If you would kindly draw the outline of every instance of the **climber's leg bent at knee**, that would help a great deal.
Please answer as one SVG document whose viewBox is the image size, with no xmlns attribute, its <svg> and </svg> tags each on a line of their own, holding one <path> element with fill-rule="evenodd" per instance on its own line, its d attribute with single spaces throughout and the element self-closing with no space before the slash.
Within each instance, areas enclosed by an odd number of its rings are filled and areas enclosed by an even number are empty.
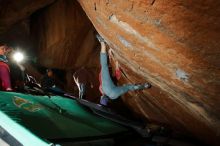
<svg viewBox="0 0 220 146">
<path fill-rule="evenodd" d="M 101 64 L 101 84 L 103 92 L 103 94 L 107 96 L 108 98 L 112 99 L 116 99 L 120 96 L 124 94 L 129 91 L 140 90 L 148 88 L 150 88 L 151 85 L 148 83 L 135 85 L 131 84 L 127 84 L 122 86 L 116 86 L 113 82 L 110 75 L 107 59 L 107 55 L 105 43 L 103 42 L 101 42 L 100 62 Z"/>
</svg>

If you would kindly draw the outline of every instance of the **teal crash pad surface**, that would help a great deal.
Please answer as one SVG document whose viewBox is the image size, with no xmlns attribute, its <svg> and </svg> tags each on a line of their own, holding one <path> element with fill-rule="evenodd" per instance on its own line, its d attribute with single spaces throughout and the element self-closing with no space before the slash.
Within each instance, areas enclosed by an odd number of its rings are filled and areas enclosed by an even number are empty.
<svg viewBox="0 0 220 146">
<path fill-rule="evenodd" d="M 17 123 L 22 126 L 29 130 L 30 132 L 43 139 L 62 139 L 69 138 L 73 139 L 76 138 L 91 137 L 106 136 L 121 133 L 127 132 L 126 128 L 122 126 L 98 116 L 92 113 L 77 103 L 77 101 L 59 96 L 51 96 L 50 98 L 47 96 L 38 96 L 32 95 L 13 92 L 0 92 L 0 110 Z"/>
</svg>

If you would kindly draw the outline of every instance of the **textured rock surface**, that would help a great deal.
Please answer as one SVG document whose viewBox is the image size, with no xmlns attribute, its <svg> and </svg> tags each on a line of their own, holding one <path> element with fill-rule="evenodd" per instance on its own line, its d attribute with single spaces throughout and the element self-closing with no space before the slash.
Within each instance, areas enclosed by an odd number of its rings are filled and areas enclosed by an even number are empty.
<svg viewBox="0 0 220 146">
<path fill-rule="evenodd" d="M 87 67 L 90 72 L 94 75 L 94 88 L 88 91 L 89 95 L 88 99 L 91 99 L 92 101 L 96 100 L 100 95 L 98 91 L 98 83 L 99 59 L 99 44 L 95 37 L 96 31 L 84 12 L 80 5 L 77 1 L 67 0 L 57 0 L 54 4 L 47 7 L 43 9 L 32 15 L 31 20 L 31 33 L 35 41 L 36 45 L 36 50 L 38 58 L 38 62 L 41 66 L 52 68 L 61 69 L 66 71 L 66 77 L 67 85 L 66 89 L 73 92 L 74 80 L 73 82 L 72 74 L 79 68 L 83 66 Z"/>
<path fill-rule="evenodd" d="M 217 0 L 209 0 L 201 2 L 179 0 L 175 1 L 165 0 L 161 1 L 157 0 L 126 0 L 89 0 L 78 0 L 86 13 L 99 33 L 104 37 L 112 48 L 116 58 L 120 63 L 125 74 L 124 82 L 139 82 L 148 81 L 154 85 L 152 89 L 129 94 L 133 97 L 129 99 L 127 94 L 124 100 L 133 110 L 150 120 L 169 124 L 171 126 L 189 132 L 203 140 L 209 143 L 219 145 L 220 127 L 220 67 L 220 45 L 219 41 L 220 37 L 220 2 Z"/>
<path fill-rule="evenodd" d="M 65 1 L 63 0 L 59 0 L 54 4 L 44 9 L 33 15 L 32 20 L 32 33 L 36 38 L 38 47 L 38 60 L 41 65 L 48 67 L 53 67 L 61 69 L 72 69 L 77 68 L 83 65 L 91 67 L 96 67 L 98 63 L 98 48 L 97 50 L 98 43 L 95 39 L 94 35 L 95 30 L 91 23 L 83 11 L 78 2 L 69 0 Z"/>
<path fill-rule="evenodd" d="M 30 37 L 30 22 L 28 18 L 30 15 L 39 9 L 49 5 L 53 3 L 55 1 L 53 0 L 40 0 L 36 1 L 24 0 L 17 1 L 13 0 L 0 0 L 0 41 L 2 41 L 14 47 L 19 47 L 25 49 L 25 51 L 27 51 L 32 52 L 29 50 L 33 49 L 32 41 Z"/>
<path fill-rule="evenodd" d="M 44 0 L 30 1 L 24 0 L 20 1 L 4 0 L 0 0 L 0 41 L 5 41 L 17 49 L 17 47 L 25 51 L 27 55 L 36 55 L 36 57 L 26 56 L 31 60 L 37 59 L 40 66 L 59 69 L 66 71 L 66 90 L 74 92 L 74 82 L 72 78 L 72 73 L 80 67 L 85 65 L 94 75 L 94 80 L 98 81 L 99 62 L 99 45 L 95 38 L 95 30 L 81 7 L 77 1 L 67 0 L 59 0 L 55 2 L 54 0 Z M 27 65 L 28 66 L 27 71 L 33 75 L 39 80 L 41 76 L 37 70 Z M 98 82 L 94 83 L 94 90 L 88 92 L 96 97 L 99 97 L 98 86 Z"/>
<path fill-rule="evenodd" d="M 39 0 L 35 1 L 25 0 L 20 0 L 19 2 L 14 0 L 0 0 L 0 35 L 2 35 L 4 33 L 15 24 L 31 15 L 31 14 L 37 10 L 46 6 L 54 2 L 54 0 Z"/>
</svg>

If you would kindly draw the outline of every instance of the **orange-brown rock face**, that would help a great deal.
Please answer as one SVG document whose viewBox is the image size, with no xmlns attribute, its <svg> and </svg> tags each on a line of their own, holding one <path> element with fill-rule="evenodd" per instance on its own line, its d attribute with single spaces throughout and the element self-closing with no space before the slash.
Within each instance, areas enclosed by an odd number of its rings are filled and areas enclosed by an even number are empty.
<svg viewBox="0 0 220 146">
<path fill-rule="evenodd" d="M 72 75 L 73 75 L 74 71 L 83 66 L 87 68 L 94 77 L 94 88 L 88 91 L 89 96 L 88 99 L 96 100 L 100 95 L 98 91 L 98 86 L 99 56 L 99 46 L 98 42 L 95 38 L 95 30 L 92 24 L 77 1 L 69 0 L 39 0 L 35 1 L 25 0 L 16 1 L 10 0 L 0 0 L 0 41 L 6 42 L 12 46 L 18 47 L 27 53 L 27 56 L 36 55 L 37 62 L 40 66 L 49 68 L 60 69 L 66 73 L 66 89 L 73 92 L 74 83 Z M 35 67 L 26 64 L 26 71 L 40 80 L 41 75 Z M 35 59 L 30 57 L 28 57 L 27 61 Z"/>
<path fill-rule="evenodd" d="M 77 68 L 83 66 L 92 67 L 96 67 L 98 63 L 98 53 L 99 49 L 97 49 L 98 43 L 95 38 L 95 30 L 91 23 L 83 11 L 81 7 L 77 1 L 66 0 L 59 0 L 57 2 L 33 15 L 32 20 L 33 20 L 32 25 L 33 36 L 35 36 L 37 41 L 38 49 L 38 60 L 41 65 L 48 67 L 63 69 L 72 69 Z"/>
<path fill-rule="evenodd" d="M 31 20 L 31 31 L 34 38 L 35 38 L 37 51 L 38 61 L 39 64 L 45 67 L 61 69 L 66 71 L 66 81 L 67 79 L 66 88 L 69 91 L 73 91 L 74 81 L 72 76 L 74 72 L 82 66 L 87 67 L 91 74 L 95 74 L 94 77 L 94 88 L 90 91 L 88 88 L 88 94 L 91 96 L 87 98 L 95 102 L 100 95 L 98 91 L 98 83 L 99 53 L 98 42 L 95 37 L 96 32 L 92 24 L 87 17 L 80 5 L 77 1 L 67 0 L 58 0 L 53 4 L 39 11 L 32 15 Z"/>
<path fill-rule="evenodd" d="M 135 111 L 141 114 L 150 120 L 168 124 L 172 127 L 191 133 L 210 144 L 219 145 L 220 129 L 220 59 L 220 1 L 216 0 L 209 0 L 201 2 L 192 1 L 172 0 L 127 0 L 129 1 L 121 0 L 78 0 L 91 21 L 99 33 L 106 39 L 108 43 L 113 49 L 114 54 L 126 76 L 124 82 L 144 82 L 149 81 L 153 86 L 151 89 L 133 93 L 130 93 L 131 97 L 126 96 L 125 101 Z"/>
<path fill-rule="evenodd" d="M 25 0 L 16 1 L 12 0 L 1 0 L 0 3 L 0 35 L 1 35 L 6 32 L 8 32 L 6 31 L 12 27 L 12 26 L 20 21 L 21 21 L 29 16 L 38 9 L 42 8 L 54 2 L 54 0 L 39 0 L 35 1 Z"/>
</svg>

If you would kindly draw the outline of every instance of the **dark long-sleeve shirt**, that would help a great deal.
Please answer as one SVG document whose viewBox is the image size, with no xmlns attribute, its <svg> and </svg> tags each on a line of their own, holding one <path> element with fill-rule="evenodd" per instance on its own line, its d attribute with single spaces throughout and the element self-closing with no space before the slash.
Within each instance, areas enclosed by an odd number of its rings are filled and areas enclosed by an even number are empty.
<svg viewBox="0 0 220 146">
<path fill-rule="evenodd" d="M 48 76 L 49 75 L 44 75 L 41 79 L 41 84 L 42 88 L 46 88 L 44 89 L 49 88 L 50 88 L 54 86 L 55 84 L 55 83 L 54 79 Z"/>
</svg>

